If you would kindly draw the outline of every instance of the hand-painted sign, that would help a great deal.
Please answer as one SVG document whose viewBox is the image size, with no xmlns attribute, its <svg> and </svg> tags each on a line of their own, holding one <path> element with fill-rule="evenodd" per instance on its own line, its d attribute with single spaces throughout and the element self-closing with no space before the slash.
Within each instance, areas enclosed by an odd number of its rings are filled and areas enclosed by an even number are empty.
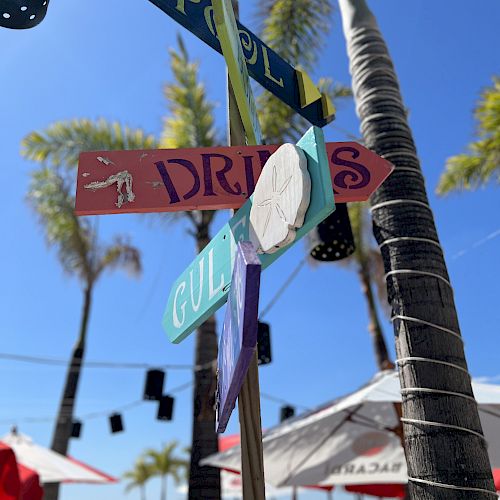
<svg viewBox="0 0 500 500">
<path fill-rule="evenodd" d="M 173 285 L 163 319 L 163 325 L 171 341 L 178 344 L 223 304 L 226 300 L 230 285 L 236 248 L 239 241 L 248 241 L 250 230 L 249 218 L 252 205 L 251 197 L 222 228 Z M 307 156 L 308 168 L 311 179 L 311 193 L 309 206 L 302 227 L 296 231 L 296 242 L 334 210 L 334 198 L 322 130 L 313 126 L 297 144 Z M 288 245 L 275 253 L 258 255 L 264 270 L 292 246 Z"/>
<path fill-rule="evenodd" d="M 263 143 L 262 134 L 257 114 L 256 106 L 248 74 L 245 58 L 243 54 L 241 43 L 232 5 L 230 0 L 212 0 L 215 21 L 218 36 L 227 67 L 229 76 L 233 89 L 238 108 L 245 131 L 247 140 L 247 144 L 255 145 Z"/>
<path fill-rule="evenodd" d="M 303 101 L 309 87 L 303 73 L 298 74 L 295 69 L 242 24 L 237 22 L 242 48 L 247 62 L 249 74 L 265 88 L 313 124 L 322 127 L 334 119 L 334 110 L 325 94 L 310 104 L 310 100 Z M 214 14 L 211 0 L 149 0 L 164 12 L 218 52 L 223 53 L 217 34 L 214 18 Z"/>
<path fill-rule="evenodd" d="M 234 266 L 222 333 L 220 338 L 218 355 L 217 424 L 217 433 L 224 432 L 240 391 L 257 344 L 258 311 L 261 264 L 251 242 L 239 242 L 237 247 Z"/>
<path fill-rule="evenodd" d="M 269 158 L 280 146 L 245 146 L 181 149 L 85 152 L 80 155 L 77 186 L 76 214 L 83 215 L 194 210 L 237 209 L 243 205 L 253 192 L 264 165 Z M 351 142 L 334 142 L 325 144 L 327 152 L 336 203 L 364 201 L 377 189 L 392 171 L 392 164 L 357 143 Z"/>
</svg>

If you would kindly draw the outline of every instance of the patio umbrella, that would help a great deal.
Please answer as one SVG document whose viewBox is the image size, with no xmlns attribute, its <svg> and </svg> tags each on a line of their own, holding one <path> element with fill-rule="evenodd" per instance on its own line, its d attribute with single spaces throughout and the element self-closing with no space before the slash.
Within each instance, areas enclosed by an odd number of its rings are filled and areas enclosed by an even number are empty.
<svg viewBox="0 0 500 500">
<path fill-rule="evenodd" d="M 399 420 L 394 404 L 401 402 L 398 374 L 392 370 L 379 373 L 366 385 L 356 392 L 321 406 L 300 416 L 292 418 L 266 432 L 263 437 L 265 481 L 275 486 L 330 485 L 346 485 L 354 491 L 359 484 L 366 494 L 366 485 L 377 485 L 379 496 L 390 496 L 380 492 L 383 485 L 389 486 L 393 492 L 407 482 L 406 464 L 400 439 L 396 432 L 399 427 Z M 500 470 L 500 386 L 473 383 L 474 394 L 478 402 L 483 429 L 488 442 L 491 465 Z M 201 463 L 233 470 L 240 471 L 240 446 L 206 457 Z"/>
<path fill-rule="evenodd" d="M 14 430 L 0 439 L 0 441 L 12 448 L 19 463 L 37 472 L 42 483 L 52 483 L 67 482 L 88 483 L 105 484 L 118 482 L 116 479 L 74 459 L 64 456 L 49 449 L 40 446 L 34 443 L 31 438 Z"/>
<path fill-rule="evenodd" d="M 7 445 L 0 443 L 0 500 L 41 500 L 43 496 L 43 491 L 41 487 L 38 474 L 32 470 L 17 463 L 14 451 Z"/>
</svg>

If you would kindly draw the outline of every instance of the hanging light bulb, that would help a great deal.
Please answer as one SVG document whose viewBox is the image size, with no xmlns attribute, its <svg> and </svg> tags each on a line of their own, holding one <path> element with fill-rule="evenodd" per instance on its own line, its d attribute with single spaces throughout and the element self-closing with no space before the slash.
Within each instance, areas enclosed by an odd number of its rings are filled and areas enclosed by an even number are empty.
<svg viewBox="0 0 500 500">
<path fill-rule="evenodd" d="M 340 260 L 350 256 L 355 250 L 354 239 L 350 222 L 347 206 L 346 204 L 336 204 L 336 208 L 334 212 L 325 219 L 314 229 L 310 232 L 311 246 L 311 250 L 310 254 L 313 259 L 325 262 L 332 262 Z"/>
<path fill-rule="evenodd" d="M 74 438 L 80 438 L 82 429 L 82 422 L 76 420 L 72 422 L 71 437 Z"/>
<path fill-rule="evenodd" d="M 115 433 L 122 432 L 124 429 L 122 418 L 121 414 L 117 413 L 113 413 L 115 414 L 110 415 L 109 420 L 111 431 L 111 433 Z"/>
<path fill-rule="evenodd" d="M 0 0 L 0 26 L 2 27 L 14 29 L 26 29 L 31 28 L 39 24 L 44 18 L 46 14 L 48 6 L 50 0 Z"/>
<path fill-rule="evenodd" d="M 161 370 L 152 369 L 147 371 L 146 379 L 143 398 L 145 400 L 160 400 L 162 396 L 165 376 L 165 372 Z"/>
<path fill-rule="evenodd" d="M 295 408 L 291 406 L 286 405 L 286 406 L 281 407 L 280 412 L 280 422 L 282 422 L 294 416 L 295 414 Z"/>
<path fill-rule="evenodd" d="M 268 323 L 260 322 L 259 320 L 258 325 L 257 345 L 258 357 L 258 364 L 263 365 L 271 363 L 272 359 L 271 351 L 270 330 L 270 326 Z"/>
<path fill-rule="evenodd" d="M 174 398 L 167 395 L 163 395 L 159 401 L 157 417 L 158 420 L 171 421 L 173 416 Z"/>
</svg>

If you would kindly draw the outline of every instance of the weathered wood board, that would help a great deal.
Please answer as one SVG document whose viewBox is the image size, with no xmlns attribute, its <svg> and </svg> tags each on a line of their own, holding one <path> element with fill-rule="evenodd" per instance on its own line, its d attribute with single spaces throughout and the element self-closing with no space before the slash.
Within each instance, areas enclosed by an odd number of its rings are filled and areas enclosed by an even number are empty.
<svg viewBox="0 0 500 500">
<path fill-rule="evenodd" d="M 111 151 L 85 152 L 80 155 L 77 184 L 76 211 L 77 215 L 91 215 L 119 213 L 163 212 L 204 209 L 208 210 L 240 208 L 252 194 L 263 167 L 270 156 L 278 149 L 278 145 L 182 149 Z M 326 144 L 326 148 L 336 202 L 341 203 L 366 200 L 382 183 L 393 170 L 392 164 L 355 142 L 332 142 Z"/>
</svg>

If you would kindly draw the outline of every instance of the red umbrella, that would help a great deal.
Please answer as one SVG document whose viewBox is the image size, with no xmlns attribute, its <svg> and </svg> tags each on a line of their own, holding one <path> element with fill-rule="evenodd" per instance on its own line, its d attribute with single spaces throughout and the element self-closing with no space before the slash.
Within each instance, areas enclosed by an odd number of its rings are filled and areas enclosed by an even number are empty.
<svg viewBox="0 0 500 500">
<path fill-rule="evenodd" d="M 16 457 L 13 450 L 7 445 L 0 443 L 0 500 L 41 500 L 43 496 L 43 489 L 41 488 L 38 474 L 34 471 L 16 462 Z"/>
<path fill-rule="evenodd" d="M 0 444 L 0 500 L 16 500 L 19 498 L 20 484 L 16 460 L 14 453 L 11 448 L 1 443 Z"/>
<path fill-rule="evenodd" d="M 40 485 L 40 478 L 38 474 L 34 471 L 18 463 L 17 466 L 21 485 L 20 492 L 20 499 L 25 500 L 41 500 L 43 497 L 43 489 Z"/>
</svg>

